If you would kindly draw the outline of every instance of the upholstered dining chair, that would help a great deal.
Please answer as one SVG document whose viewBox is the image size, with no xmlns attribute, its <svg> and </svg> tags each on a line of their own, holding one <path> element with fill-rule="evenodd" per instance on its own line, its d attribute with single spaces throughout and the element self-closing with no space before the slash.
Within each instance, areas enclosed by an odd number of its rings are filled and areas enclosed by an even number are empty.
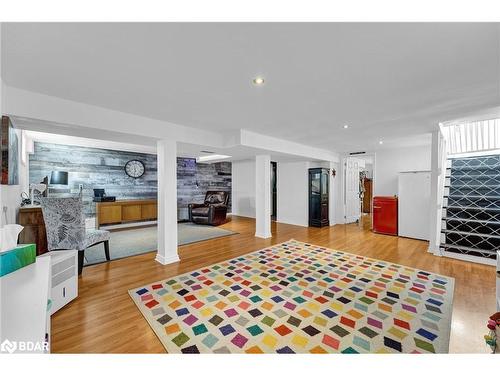
<svg viewBox="0 0 500 375">
<path fill-rule="evenodd" d="M 83 266 L 85 249 L 103 243 L 105 252 L 106 260 L 110 261 L 109 246 L 110 232 L 102 230 L 86 230 L 83 212 L 83 204 L 81 198 L 57 198 L 47 197 L 41 199 L 41 206 L 46 228 L 48 249 L 49 251 L 74 249 L 78 250 L 78 273 L 81 274 Z"/>
</svg>

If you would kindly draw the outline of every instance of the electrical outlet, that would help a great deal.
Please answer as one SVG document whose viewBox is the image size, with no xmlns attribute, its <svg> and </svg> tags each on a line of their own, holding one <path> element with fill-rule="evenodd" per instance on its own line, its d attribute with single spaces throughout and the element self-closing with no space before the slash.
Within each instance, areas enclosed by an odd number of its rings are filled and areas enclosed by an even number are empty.
<svg viewBox="0 0 500 375">
<path fill-rule="evenodd" d="M 79 184 L 79 190 L 83 190 L 83 184 Z"/>
</svg>

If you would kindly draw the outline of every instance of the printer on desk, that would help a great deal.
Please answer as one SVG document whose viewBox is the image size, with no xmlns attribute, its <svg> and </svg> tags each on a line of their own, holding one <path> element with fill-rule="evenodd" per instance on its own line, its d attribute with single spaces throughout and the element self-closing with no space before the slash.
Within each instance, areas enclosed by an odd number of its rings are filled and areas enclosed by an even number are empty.
<svg viewBox="0 0 500 375">
<path fill-rule="evenodd" d="M 116 197 L 114 196 L 107 196 L 105 192 L 105 189 L 93 189 L 94 193 L 94 196 L 93 201 L 96 202 L 112 202 L 116 201 Z"/>
</svg>

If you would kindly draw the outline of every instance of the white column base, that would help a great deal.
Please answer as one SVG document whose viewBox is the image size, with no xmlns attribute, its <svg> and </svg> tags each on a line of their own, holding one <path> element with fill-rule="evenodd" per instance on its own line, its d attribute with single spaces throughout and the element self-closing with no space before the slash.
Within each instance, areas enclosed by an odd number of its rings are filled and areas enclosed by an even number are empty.
<svg viewBox="0 0 500 375">
<path fill-rule="evenodd" d="M 265 239 L 273 237 L 271 233 L 257 233 L 256 231 L 255 236 L 256 237 Z"/>
<path fill-rule="evenodd" d="M 443 256 L 441 249 L 439 245 L 437 246 L 431 243 L 430 242 L 427 251 L 427 252 L 436 256 Z"/>
<path fill-rule="evenodd" d="M 165 265 L 173 263 L 180 261 L 180 259 L 177 255 L 173 255 L 167 258 L 159 254 L 157 254 L 155 260 L 159 263 L 163 265 Z"/>
</svg>

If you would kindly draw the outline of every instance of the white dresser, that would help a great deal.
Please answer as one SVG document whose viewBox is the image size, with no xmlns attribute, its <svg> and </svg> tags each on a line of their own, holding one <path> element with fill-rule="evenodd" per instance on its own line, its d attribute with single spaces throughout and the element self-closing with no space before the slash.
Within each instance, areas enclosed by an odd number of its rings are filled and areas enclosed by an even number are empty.
<svg viewBox="0 0 500 375">
<path fill-rule="evenodd" d="M 51 259 L 51 294 L 52 307 L 50 313 L 52 315 L 68 303 L 77 297 L 78 293 L 78 269 L 77 250 L 61 250 L 49 252 L 38 257 L 39 258 L 47 257 Z"/>
<path fill-rule="evenodd" d="M 48 306 L 50 286 L 50 258 L 37 257 L 36 262 L 0 278 L 0 353 L 49 353 L 50 327 L 50 315 L 48 311 Z"/>
<path fill-rule="evenodd" d="M 72 249 L 66 251 L 54 251 L 37 257 L 36 262 L 0 278 L 0 354 L 13 353 L 50 353 L 50 316 L 75 298 L 78 294 L 77 251 Z"/>
</svg>

